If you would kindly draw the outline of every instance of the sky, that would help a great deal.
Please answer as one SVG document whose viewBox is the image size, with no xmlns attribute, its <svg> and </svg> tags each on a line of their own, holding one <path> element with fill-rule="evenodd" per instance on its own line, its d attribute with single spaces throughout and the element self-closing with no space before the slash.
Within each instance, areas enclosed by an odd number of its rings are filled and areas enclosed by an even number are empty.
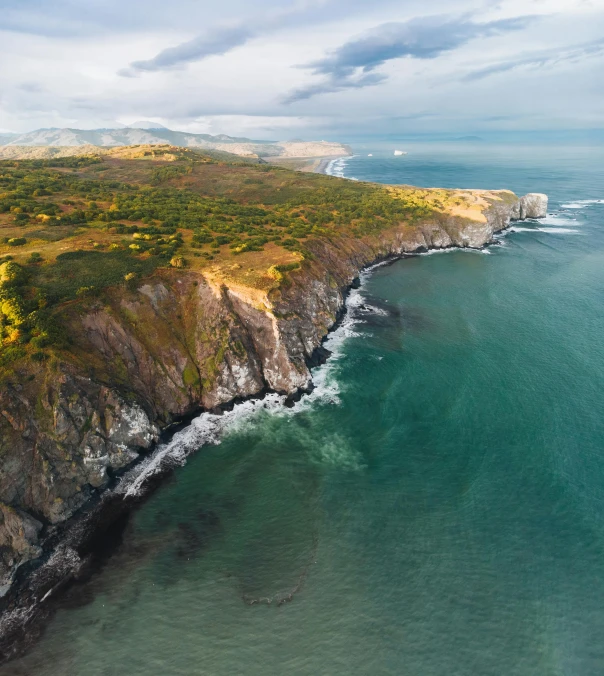
<svg viewBox="0 0 604 676">
<path fill-rule="evenodd" d="M 294 138 L 343 140 L 347 138 L 413 134 L 477 134 L 495 132 L 602 129 L 604 107 L 604 0 L 283 0 L 96 0 L 0 0 L 0 131 L 22 132 L 46 127 L 112 128 L 147 119 L 177 130 L 283 140 Z"/>
</svg>

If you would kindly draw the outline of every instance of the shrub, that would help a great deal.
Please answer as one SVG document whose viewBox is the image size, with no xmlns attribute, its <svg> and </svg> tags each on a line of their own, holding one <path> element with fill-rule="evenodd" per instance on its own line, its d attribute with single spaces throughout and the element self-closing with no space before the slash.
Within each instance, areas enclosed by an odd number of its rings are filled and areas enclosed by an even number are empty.
<svg viewBox="0 0 604 676">
<path fill-rule="evenodd" d="M 182 268 L 186 267 L 186 260 L 181 256 L 173 256 L 170 261 L 170 265 L 175 268 Z"/>
<path fill-rule="evenodd" d="M 0 361 L 3 365 L 7 365 L 12 363 L 26 356 L 26 352 L 24 348 L 20 346 L 7 346 L 0 354 Z"/>
<path fill-rule="evenodd" d="M 46 347 L 51 344 L 51 338 L 46 334 L 42 334 L 32 338 L 30 342 L 31 342 L 32 346 L 36 348 L 42 348 Z"/>
<path fill-rule="evenodd" d="M 23 269 L 16 263 L 12 261 L 7 261 L 0 264 L 0 283 L 18 283 L 24 280 L 25 275 Z"/>
<path fill-rule="evenodd" d="M 9 238 L 7 242 L 8 245 L 13 247 L 22 246 L 26 244 L 27 242 L 26 238 L 20 237 L 16 238 Z"/>
<path fill-rule="evenodd" d="M 299 261 L 294 261 L 286 264 L 276 264 L 271 266 L 267 271 L 268 275 L 274 279 L 278 282 L 282 282 L 284 279 L 284 273 L 292 271 L 301 268 Z"/>
</svg>

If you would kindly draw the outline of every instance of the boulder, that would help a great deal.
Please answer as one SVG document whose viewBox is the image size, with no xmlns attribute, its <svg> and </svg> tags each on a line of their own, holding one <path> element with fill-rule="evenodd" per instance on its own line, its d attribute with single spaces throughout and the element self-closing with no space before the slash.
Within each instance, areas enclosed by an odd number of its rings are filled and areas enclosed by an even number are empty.
<svg viewBox="0 0 604 676">
<path fill-rule="evenodd" d="M 548 199 L 547 195 L 538 193 L 530 193 L 520 198 L 520 219 L 523 220 L 528 218 L 533 219 L 539 219 L 547 216 Z"/>
</svg>

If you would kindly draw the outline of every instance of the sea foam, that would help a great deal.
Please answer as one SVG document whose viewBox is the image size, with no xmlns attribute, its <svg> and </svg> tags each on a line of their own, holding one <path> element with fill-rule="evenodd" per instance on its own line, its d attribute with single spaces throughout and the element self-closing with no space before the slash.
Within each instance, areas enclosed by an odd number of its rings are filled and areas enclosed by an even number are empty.
<svg viewBox="0 0 604 676">
<path fill-rule="evenodd" d="M 582 234 L 579 230 L 573 228 L 555 227 L 543 227 L 545 228 L 537 227 L 532 228 L 524 227 L 518 227 L 514 226 L 511 230 L 511 232 L 516 233 L 544 233 L 560 235 L 565 234 Z"/>
<path fill-rule="evenodd" d="M 342 348 L 348 339 L 359 336 L 357 328 L 367 314 L 388 314 L 384 311 L 372 306 L 365 301 L 362 291 L 365 283 L 373 271 L 388 262 L 382 262 L 367 268 L 360 275 L 360 287 L 350 291 L 345 303 L 346 311 L 337 328 L 328 335 L 322 345 L 332 354 L 324 364 L 312 369 L 313 390 L 302 398 L 291 407 L 285 407 L 286 397 L 275 393 L 268 394 L 264 398 L 245 401 L 237 404 L 229 411 L 219 414 L 205 412 L 196 418 L 184 429 L 176 433 L 169 442 L 159 445 L 151 455 L 124 476 L 115 490 L 131 497 L 140 493 L 150 477 L 167 469 L 184 464 L 189 455 L 205 445 L 218 445 L 225 433 L 237 430 L 250 423 L 262 412 L 285 416 L 293 415 L 317 405 L 332 405 L 340 403 L 340 388 L 337 376 L 338 364 L 344 353 Z M 560 212 L 548 214 L 546 218 L 535 222 L 535 227 L 511 227 L 510 231 L 520 233 L 524 232 L 556 234 L 578 234 L 578 229 L 567 227 L 579 225 L 575 218 Z M 325 174 L 343 178 L 349 156 L 332 160 L 327 165 Z M 460 251 L 489 254 L 489 249 L 475 249 L 453 247 L 445 249 L 434 249 L 418 255 L 430 255 Z M 579 200 L 561 206 L 563 208 L 576 209 L 593 204 L 603 203 L 603 200 Z"/>
<path fill-rule="evenodd" d="M 581 222 L 575 217 L 567 214 L 557 212 L 548 214 L 545 218 L 536 221 L 539 225 L 543 225 L 557 227 L 567 227 L 570 225 L 573 227 L 579 226 Z"/>
<path fill-rule="evenodd" d="M 222 437 L 227 433 L 243 429 L 262 413 L 285 416 L 291 416 L 318 405 L 332 405 L 340 403 L 340 388 L 337 375 L 339 361 L 344 354 L 343 347 L 347 340 L 360 335 L 356 328 L 367 314 L 388 314 L 383 310 L 372 306 L 364 300 L 362 289 L 368 278 L 375 269 L 387 263 L 379 263 L 368 268 L 360 274 L 360 288 L 351 289 L 345 303 L 346 311 L 337 328 L 328 335 L 322 345 L 332 354 L 324 364 L 312 369 L 313 389 L 290 407 L 286 406 L 287 396 L 271 393 L 262 398 L 236 403 L 231 410 L 219 414 L 207 412 L 202 413 L 185 428 L 175 433 L 169 442 L 158 445 L 151 455 L 123 476 L 115 491 L 128 497 L 134 497 L 142 493 L 148 480 L 155 475 L 185 464 L 188 456 L 204 446 L 220 444 Z"/>
<path fill-rule="evenodd" d="M 587 199 L 583 200 L 577 200 L 561 205 L 562 208 L 567 209 L 582 209 L 588 206 L 598 204 L 604 204 L 604 199 Z"/>
<path fill-rule="evenodd" d="M 335 159 L 330 161 L 327 166 L 325 170 L 325 174 L 331 176 L 342 178 L 346 178 L 349 180 L 358 181 L 358 179 L 354 177 L 349 177 L 345 176 L 345 172 L 348 161 L 357 156 L 353 155 L 353 156 L 344 157 Z"/>
</svg>

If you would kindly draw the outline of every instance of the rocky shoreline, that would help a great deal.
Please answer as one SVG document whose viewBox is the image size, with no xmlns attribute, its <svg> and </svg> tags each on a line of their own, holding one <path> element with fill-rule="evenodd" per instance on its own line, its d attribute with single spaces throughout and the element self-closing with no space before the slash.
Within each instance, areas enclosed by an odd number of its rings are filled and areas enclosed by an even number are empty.
<svg viewBox="0 0 604 676">
<path fill-rule="evenodd" d="M 23 653 L 37 640 L 46 622 L 60 605 L 64 593 L 92 575 L 102 558 L 119 540 L 129 514 L 175 466 L 169 457 L 160 460 L 143 482 L 138 481 L 148 454 L 160 439 L 160 428 L 169 435 L 204 410 L 224 411 L 243 400 L 277 392 L 289 402 L 313 388 L 309 369 L 329 357 L 322 345 L 328 332 L 335 328 L 346 310 L 345 299 L 361 270 L 373 264 L 432 249 L 459 247 L 479 248 L 492 242 L 494 234 L 509 227 L 511 221 L 545 216 L 547 197 L 533 194 L 519 199 L 509 193 L 492 195 L 482 221 L 428 223 L 411 231 L 400 228 L 373 241 L 314 242 L 313 248 L 314 262 L 308 269 L 300 271 L 267 310 L 258 310 L 258 303 L 236 288 L 216 290 L 202 280 L 180 278 L 172 287 L 163 279 L 138 289 L 144 300 L 128 301 L 130 313 L 147 311 L 149 304 L 160 314 L 162 301 L 173 307 L 182 286 L 203 299 L 205 312 L 213 298 L 217 316 L 226 327 L 229 346 L 238 341 L 244 347 L 218 347 L 222 359 L 216 384 L 200 403 L 191 398 L 183 402 L 168 392 L 165 399 L 171 407 L 170 416 L 149 406 L 146 381 L 139 382 L 140 401 L 125 400 L 119 392 L 107 391 L 102 396 L 108 411 L 92 410 L 102 417 L 109 416 L 111 423 L 94 422 L 87 413 L 72 436 L 83 450 L 84 468 L 96 467 L 97 477 L 111 476 L 89 492 L 87 498 L 44 527 L 36 530 L 36 518 L 19 509 L 21 539 L 27 542 L 26 556 L 11 570 L 12 584 L 0 602 L 0 662 L 6 662 Z M 144 350 L 135 345 L 129 326 L 101 323 L 99 317 L 80 318 L 89 344 L 107 359 L 117 355 L 124 340 L 136 354 L 132 369 L 146 368 Z M 68 394 L 59 395 L 53 417 L 56 430 L 63 417 L 75 425 L 74 407 L 100 400 L 82 394 L 81 375 L 67 373 Z M 104 429 L 105 449 L 110 442 L 123 453 L 112 466 L 110 456 L 91 453 L 90 432 Z M 130 438 L 145 454 L 119 448 Z M 156 373 L 152 373 L 148 382 L 157 387 Z M 132 482 L 138 482 L 136 491 L 127 490 Z M 111 341 L 111 333 L 120 335 L 120 341 Z"/>
</svg>

